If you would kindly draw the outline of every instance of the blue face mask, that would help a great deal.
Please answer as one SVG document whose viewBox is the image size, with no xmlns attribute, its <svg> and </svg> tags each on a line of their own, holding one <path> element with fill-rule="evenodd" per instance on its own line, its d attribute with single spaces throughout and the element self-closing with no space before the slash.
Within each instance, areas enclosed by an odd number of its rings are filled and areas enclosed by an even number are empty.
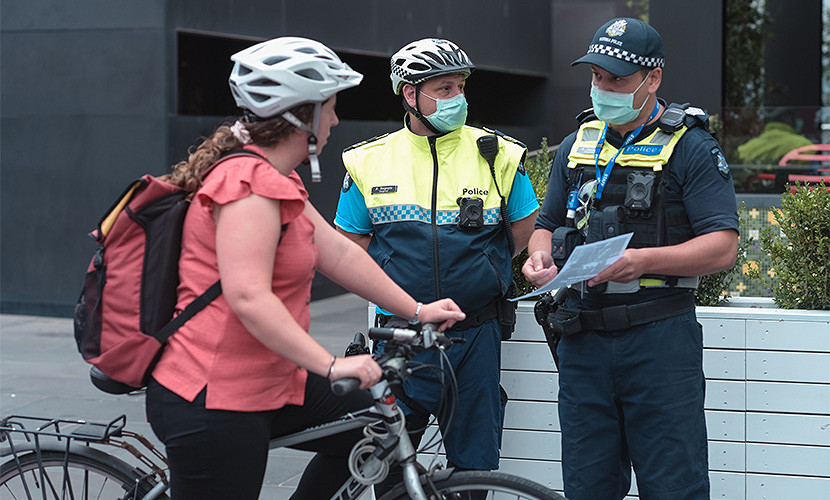
<svg viewBox="0 0 830 500">
<path fill-rule="evenodd" d="M 648 99 L 645 99 L 639 109 L 633 108 L 634 95 L 641 88 L 648 78 L 650 72 L 633 93 L 619 93 L 601 90 L 592 84 L 590 95 L 593 105 L 593 110 L 598 119 L 613 125 L 621 125 L 629 123 L 636 119 Z"/>
<path fill-rule="evenodd" d="M 447 133 L 458 129 L 466 123 L 468 104 L 464 95 L 460 93 L 452 98 L 444 99 L 437 99 L 430 96 L 421 91 L 418 91 L 424 96 L 436 102 L 436 111 L 429 115 L 424 116 L 435 128 L 442 132 Z"/>
</svg>

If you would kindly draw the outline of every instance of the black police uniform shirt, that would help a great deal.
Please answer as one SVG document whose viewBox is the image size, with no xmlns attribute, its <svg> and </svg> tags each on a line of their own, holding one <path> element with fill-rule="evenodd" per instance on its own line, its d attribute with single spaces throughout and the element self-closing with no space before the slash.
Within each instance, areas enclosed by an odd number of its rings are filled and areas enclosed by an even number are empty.
<svg viewBox="0 0 830 500">
<path fill-rule="evenodd" d="M 739 230 L 739 224 L 733 182 L 718 142 L 707 131 L 697 126 L 686 131 L 679 141 L 669 162 L 669 189 L 681 191 L 683 204 L 695 236 L 728 229 Z M 571 188 L 569 183 L 568 154 L 576 138 L 576 130 L 564 139 L 557 150 L 552 166 L 546 196 L 534 227 L 552 231 L 558 227 L 565 225 L 567 197 Z M 591 308 L 637 303 L 678 291 L 665 288 L 645 289 L 629 294 L 612 294 L 592 293 L 578 294 L 583 306 Z M 607 142 L 619 150 L 625 137 L 609 126 L 606 138 Z M 634 143 L 643 139 L 655 131 L 658 123 L 654 122 L 643 129 Z M 576 292 L 572 290 L 570 296 L 577 297 Z M 604 172 L 605 166 L 600 164 L 600 169 Z"/>
</svg>

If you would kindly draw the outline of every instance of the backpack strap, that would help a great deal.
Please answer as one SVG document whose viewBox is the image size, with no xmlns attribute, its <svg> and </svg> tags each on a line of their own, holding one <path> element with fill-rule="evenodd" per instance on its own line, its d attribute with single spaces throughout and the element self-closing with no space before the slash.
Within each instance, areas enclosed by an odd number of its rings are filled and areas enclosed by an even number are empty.
<svg viewBox="0 0 830 500">
<path fill-rule="evenodd" d="M 188 304 L 182 312 L 166 324 L 158 331 L 152 335 L 163 345 L 166 343 L 170 336 L 183 326 L 186 322 L 203 309 L 210 303 L 222 294 L 221 282 L 217 281 L 211 286 L 205 292 Z M 281 225 L 281 234 L 279 240 L 281 242 L 289 223 Z"/>
<path fill-rule="evenodd" d="M 165 344 L 169 337 L 174 333 L 187 321 L 204 308 L 222 293 L 220 281 L 217 281 L 201 295 L 195 299 L 179 314 L 153 335 L 161 344 Z"/>
<path fill-rule="evenodd" d="M 267 158 L 254 151 L 243 149 L 238 149 L 234 150 L 230 150 L 223 153 L 218 157 L 214 163 L 207 168 L 201 175 L 203 181 L 211 171 L 219 164 L 225 160 L 237 156 L 250 156 L 257 157 L 267 162 Z"/>
</svg>

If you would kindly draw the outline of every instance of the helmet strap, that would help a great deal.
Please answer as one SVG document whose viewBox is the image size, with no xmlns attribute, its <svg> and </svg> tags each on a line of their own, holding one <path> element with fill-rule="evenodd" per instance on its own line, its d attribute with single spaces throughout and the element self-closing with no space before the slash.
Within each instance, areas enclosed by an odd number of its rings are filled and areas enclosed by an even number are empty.
<svg viewBox="0 0 830 500">
<path fill-rule="evenodd" d="M 242 121 L 245 123 L 253 123 L 259 121 L 260 119 L 259 117 L 249 110 L 245 109 L 242 109 Z"/>
<path fill-rule="evenodd" d="M 407 101 L 406 98 L 403 98 L 403 105 L 406 111 L 410 113 L 415 118 L 422 122 L 429 130 L 435 134 L 442 134 L 442 132 L 432 125 L 429 121 L 420 111 L 418 103 L 418 94 L 420 93 L 421 83 L 414 85 L 416 90 L 415 99 L 416 107 L 412 107 Z"/>
<path fill-rule="evenodd" d="M 315 104 L 312 127 L 310 127 L 297 118 L 295 115 L 287 111 L 280 115 L 287 121 L 301 130 L 308 132 L 308 147 L 309 151 L 308 158 L 308 162 L 310 166 L 312 182 L 317 183 L 321 182 L 322 178 L 319 160 L 317 154 L 317 136 L 319 129 L 319 125 L 321 113 L 322 103 L 318 102 Z"/>
</svg>

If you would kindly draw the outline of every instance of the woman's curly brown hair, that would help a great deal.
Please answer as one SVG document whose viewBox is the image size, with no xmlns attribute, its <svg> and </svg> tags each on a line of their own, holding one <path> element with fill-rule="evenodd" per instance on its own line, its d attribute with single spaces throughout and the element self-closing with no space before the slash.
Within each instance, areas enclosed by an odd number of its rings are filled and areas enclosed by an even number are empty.
<svg viewBox="0 0 830 500">
<path fill-rule="evenodd" d="M 198 190 L 201 185 L 203 172 L 223 154 L 229 151 L 242 148 L 243 144 L 234 136 L 228 123 L 224 123 L 209 137 L 205 138 L 197 147 L 190 147 L 188 158 L 174 165 L 170 173 L 162 177 L 164 181 L 180 187 L 192 193 Z M 270 147 L 275 145 L 294 131 L 296 127 L 280 116 L 252 121 L 243 121 L 245 127 L 248 131 L 254 145 L 262 147 Z M 314 103 L 297 106 L 289 111 L 303 122 L 309 124 L 313 117 Z"/>
</svg>

